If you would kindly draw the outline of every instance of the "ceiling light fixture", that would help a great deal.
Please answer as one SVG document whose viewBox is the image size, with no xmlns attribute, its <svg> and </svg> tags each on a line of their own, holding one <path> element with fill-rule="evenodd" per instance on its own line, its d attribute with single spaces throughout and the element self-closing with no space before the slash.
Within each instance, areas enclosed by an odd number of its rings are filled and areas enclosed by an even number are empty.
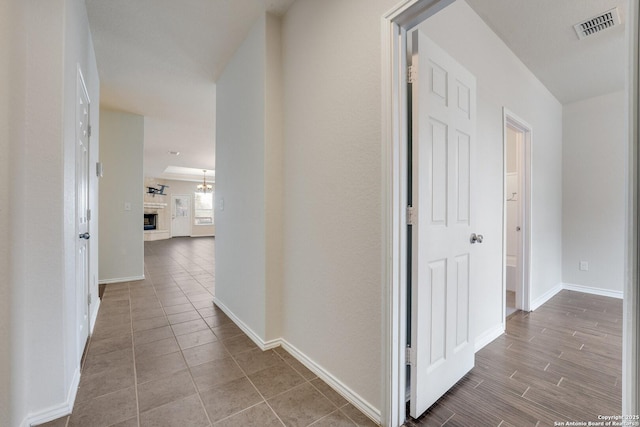
<svg viewBox="0 0 640 427">
<path fill-rule="evenodd" d="M 180 152 L 178 151 L 168 151 L 168 154 L 176 156 L 179 156 L 180 154 Z"/>
<path fill-rule="evenodd" d="M 206 174 L 207 170 L 203 170 L 203 183 L 197 185 L 197 190 L 198 192 L 207 193 L 212 191 L 213 187 L 212 185 L 207 183 L 206 180 Z"/>
</svg>

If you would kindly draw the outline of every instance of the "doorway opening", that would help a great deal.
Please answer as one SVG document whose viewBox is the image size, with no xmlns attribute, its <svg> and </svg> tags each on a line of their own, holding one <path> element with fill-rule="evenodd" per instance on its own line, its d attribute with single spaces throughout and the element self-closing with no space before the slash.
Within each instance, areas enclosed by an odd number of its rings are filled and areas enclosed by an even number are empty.
<svg viewBox="0 0 640 427">
<path fill-rule="evenodd" d="M 519 310 L 530 311 L 530 223 L 531 201 L 530 197 L 531 181 L 531 150 L 532 130 L 530 125 L 505 108 L 503 114 L 504 186 L 504 204 L 503 293 L 503 316 L 505 320 Z"/>
</svg>

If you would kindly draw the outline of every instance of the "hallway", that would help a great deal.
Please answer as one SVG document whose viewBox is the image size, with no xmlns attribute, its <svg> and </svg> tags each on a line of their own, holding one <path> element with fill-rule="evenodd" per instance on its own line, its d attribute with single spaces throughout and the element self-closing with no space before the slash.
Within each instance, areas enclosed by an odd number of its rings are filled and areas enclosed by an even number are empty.
<svg viewBox="0 0 640 427">
<path fill-rule="evenodd" d="M 372 422 L 281 348 L 263 352 L 221 311 L 212 304 L 214 289 L 214 238 L 179 238 L 145 243 L 145 281 L 106 285 L 95 329 L 88 348 L 73 414 L 43 425 L 56 427 L 157 426 L 201 427 L 212 426 L 373 426 Z"/>
<path fill-rule="evenodd" d="M 145 281 L 106 285 L 96 326 L 89 345 L 73 415 L 43 425 L 48 427 L 225 426 L 345 426 L 375 426 L 370 420 L 281 348 L 263 352 L 221 311 L 211 303 L 214 288 L 214 238 L 179 238 L 145 243 Z M 621 349 L 622 300 L 568 291 L 562 291 L 533 313 L 516 313 L 508 320 L 506 333 L 476 353 L 476 367 L 418 420 L 408 419 L 406 426 L 546 426 L 558 421 L 597 421 L 597 415 L 619 415 L 621 406 Z"/>
</svg>

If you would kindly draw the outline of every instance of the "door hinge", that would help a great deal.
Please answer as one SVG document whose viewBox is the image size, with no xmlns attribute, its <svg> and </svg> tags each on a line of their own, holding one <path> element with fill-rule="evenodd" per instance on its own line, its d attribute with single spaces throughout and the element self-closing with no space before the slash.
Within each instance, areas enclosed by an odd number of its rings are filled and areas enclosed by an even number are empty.
<svg viewBox="0 0 640 427">
<path fill-rule="evenodd" d="M 92 216 L 91 209 L 87 209 L 87 220 L 90 221 Z"/>
<path fill-rule="evenodd" d="M 88 125 L 87 130 L 88 137 L 91 137 L 92 135 L 92 126 L 90 125 Z"/>
<path fill-rule="evenodd" d="M 87 297 L 87 302 L 89 306 L 92 304 L 92 295 L 90 292 Z"/>
<path fill-rule="evenodd" d="M 408 83 L 411 84 L 415 83 L 417 80 L 417 68 L 414 66 L 412 65 L 408 67 L 408 76 L 407 74 Z"/>
<path fill-rule="evenodd" d="M 406 365 L 413 365 L 413 356 L 414 354 L 411 347 L 409 346 L 408 345 L 405 349 L 405 359 Z"/>
<path fill-rule="evenodd" d="M 414 225 L 416 220 L 416 209 L 412 206 L 407 206 L 406 211 L 407 226 L 408 225 Z"/>
</svg>

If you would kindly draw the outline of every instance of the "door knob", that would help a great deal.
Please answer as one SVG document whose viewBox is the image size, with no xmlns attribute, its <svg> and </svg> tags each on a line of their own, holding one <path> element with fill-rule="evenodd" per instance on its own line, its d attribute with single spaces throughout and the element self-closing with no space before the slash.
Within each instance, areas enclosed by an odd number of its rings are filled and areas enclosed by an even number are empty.
<svg viewBox="0 0 640 427">
<path fill-rule="evenodd" d="M 483 241 L 483 235 L 474 233 L 472 233 L 470 239 L 470 243 L 473 244 L 478 243 L 482 243 Z"/>
<path fill-rule="evenodd" d="M 87 232 L 79 234 L 79 238 L 88 240 L 89 238 L 90 240 L 90 234 Z"/>
</svg>

